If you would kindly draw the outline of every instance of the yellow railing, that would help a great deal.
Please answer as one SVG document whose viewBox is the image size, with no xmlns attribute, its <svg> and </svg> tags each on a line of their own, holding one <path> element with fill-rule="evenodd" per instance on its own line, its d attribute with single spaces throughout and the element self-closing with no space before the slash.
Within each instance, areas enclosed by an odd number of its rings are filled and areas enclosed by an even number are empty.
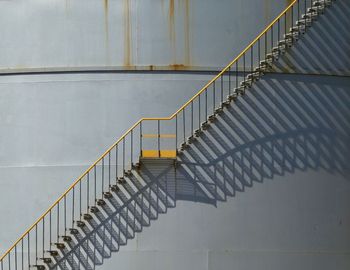
<svg viewBox="0 0 350 270">
<path fill-rule="evenodd" d="M 284 27 L 287 28 L 287 14 L 291 12 L 293 13 L 293 8 L 298 2 L 298 14 L 299 12 L 299 0 L 295 0 L 290 4 L 247 46 L 234 60 L 233 60 L 217 75 L 204 86 L 189 100 L 174 113 L 170 117 L 156 118 L 143 118 L 138 121 L 129 129 L 109 148 L 79 177 L 74 182 L 35 222 L 32 226 L 30 226 L 18 240 L 1 256 L 0 261 L 2 261 L 16 246 L 22 240 L 55 208 L 68 194 L 73 189 L 105 158 L 109 155 L 114 148 L 136 129 L 137 126 L 141 127 L 143 122 L 150 121 L 168 121 L 178 117 L 182 113 L 184 114 L 185 109 L 192 105 L 197 98 L 200 98 L 203 93 L 207 94 L 208 88 L 214 85 L 215 88 L 215 82 L 219 81 L 225 76 L 231 76 L 232 72 L 231 68 L 235 66 L 238 67 L 238 62 L 248 55 L 250 51 L 252 55 L 255 51 L 258 42 L 259 44 L 258 52 L 260 55 L 260 41 L 264 36 L 266 45 L 266 36 L 272 28 L 272 35 L 277 31 L 277 28 L 273 29 L 277 22 L 278 24 L 278 32 L 283 26 L 279 23 L 284 19 Z M 172 138 L 175 136 L 170 134 L 164 137 Z M 157 135 L 155 136 L 147 136 L 150 137 L 163 137 Z M 253 62 L 253 58 L 251 55 L 251 62 Z M 245 69 L 243 72 L 249 73 Z M 277 37 L 281 37 L 279 33 Z M 238 69 L 236 68 L 236 72 L 238 73 Z M 265 45 L 265 52 L 267 49 Z M 200 104 L 198 108 L 200 109 Z"/>
</svg>

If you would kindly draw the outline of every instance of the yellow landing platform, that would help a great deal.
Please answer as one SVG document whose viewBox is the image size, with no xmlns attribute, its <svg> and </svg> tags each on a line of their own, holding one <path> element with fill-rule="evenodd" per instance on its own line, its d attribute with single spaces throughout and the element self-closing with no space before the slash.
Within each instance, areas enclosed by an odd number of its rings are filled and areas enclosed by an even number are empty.
<svg viewBox="0 0 350 270">
<path fill-rule="evenodd" d="M 141 155 L 142 158 L 176 158 L 176 154 L 177 154 L 176 150 L 159 150 L 161 151 L 155 150 L 142 150 Z"/>
</svg>

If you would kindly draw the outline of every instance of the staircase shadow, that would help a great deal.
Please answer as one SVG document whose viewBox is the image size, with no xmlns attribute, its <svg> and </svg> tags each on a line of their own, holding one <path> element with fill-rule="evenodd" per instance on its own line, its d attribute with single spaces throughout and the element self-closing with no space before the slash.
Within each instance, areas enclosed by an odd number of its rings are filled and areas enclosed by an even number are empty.
<svg viewBox="0 0 350 270">
<path fill-rule="evenodd" d="M 350 14 L 350 2 L 347 0 L 338 0 L 333 3 L 331 8 L 326 9 L 324 15 L 319 17 L 317 21 L 313 23 L 312 27 L 300 39 L 293 47 L 289 49 L 285 55 L 281 56 L 279 60 L 274 63 L 273 72 L 294 73 L 306 73 L 332 75 L 350 76 L 350 17 L 347 15 Z"/>
<path fill-rule="evenodd" d="M 322 170 L 332 174 L 339 174 L 349 179 L 350 169 L 348 163 L 350 159 L 350 103 L 349 78 L 317 78 L 317 85 L 306 76 L 294 75 L 270 74 L 255 84 L 246 94 L 222 112 L 206 132 L 202 133 L 176 160 L 142 159 L 139 170 L 133 170 L 132 174 L 96 216 L 84 227 L 68 250 L 63 251 L 64 256 L 51 265 L 50 269 L 94 269 L 96 265 L 101 265 L 112 253 L 117 251 L 145 227 L 150 226 L 152 220 L 158 219 L 159 214 L 166 213 L 168 209 L 176 206 L 176 202 L 182 200 L 203 203 L 214 206 L 239 192 L 244 192 L 246 188 L 275 177 L 302 171 L 312 170 L 317 171 Z"/>
<path fill-rule="evenodd" d="M 70 241 L 66 241 L 69 247 L 60 250 L 60 256 L 55 256 L 53 262 L 48 264 L 50 269 L 94 269 L 125 245 L 161 214 L 167 213 L 168 209 L 176 207 L 177 201 L 185 201 L 198 202 L 214 206 L 219 202 L 223 202 L 257 183 L 262 183 L 267 179 L 294 173 L 298 171 L 325 171 L 331 174 L 338 174 L 349 180 L 350 140 L 350 77 L 311 76 L 272 73 L 266 75 L 234 103 L 227 107 L 205 131 L 178 156 L 177 160 L 167 159 L 141 159 L 139 168 L 132 171 L 119 186 L 94 215 L 86 219 L 84 225 L 77 230 Z M 344 21 L 350 24 L 346 14 L 350 9 L 350 4 L 343 0 L 339 0 L 334 4 L 334 8 L 326 11 L 330 16 L 321 16 L 319 20 L 300 41 L 274 64 L 274 70 L 295 73 L 335 74 L 339 75 L 350 74 L 350 48 L 347 42 L 340 43 L 330 39 L 326 34 L 331 33 L 341 41 L 350 40 L 348 31 L 339 36 L 334 28 L 346 30 Z M 334 50 L 338 50 L 340 54 L 334 54 Z M 330 62 L 328 55 L 332 58 Z"/>
<path fill-rule="evenodd" d="M 242 192 L 256 182 L 261 183 L 266 179 L 293 173 L 297 171 L 322 170 L 332 174 L 338 174 L 349 180 L 350 140 L 350 78 L 325 78 L 321 76 L 311 79 L 305 76 L 296 75 L 269 74 L 254 85 L 252 89 L 220 115 L 207 131 L 202 134 L 179 158 L 178 165 L 178 170 L 182 177 L 181 181 L 187 181 L 200 184 L 203 191 L 209 198 L 219 201 L 225 201 L 229 197 L 234 196 L 237 191 Z M 196 200 L 194 194 L 192 200 Z M 205 187 L 210 185 L 210 189 Z"/>
</svg>

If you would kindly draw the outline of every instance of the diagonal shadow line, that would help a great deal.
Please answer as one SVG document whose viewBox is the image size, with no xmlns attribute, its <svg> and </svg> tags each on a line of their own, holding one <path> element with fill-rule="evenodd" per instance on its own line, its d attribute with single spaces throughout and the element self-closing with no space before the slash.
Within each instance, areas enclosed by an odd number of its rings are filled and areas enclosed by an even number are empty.
<svg viewBox="0 0 350 270">
<path fill-rule="evenodd" d="M 147 183 L 143 188 L 135 193 L 134 196 L 129 199 L 128 200 L 123 206 L 112 213 L 108 216 L 98 225 L 92 230 L 88 232 L 86 232 L 85 236 L 81 238 L 80 242 L 76 243 L 76 245 L 72 246 L 70 250 L 68 252 L 64 253 L 64 256 L 59 260 L 58 261 L 56 265 L 54 265 L 52 269 L 56 269 L 57 265 L 61 265 L 71 254 L 77 255 L 77 251 L 76 253 L 77 248 L 81 247 L 85 247 L 85 252 L 87 249 L 87 254 L 90 258 L 93 263 L 93 264 L 98 265 L 102 263 L 98 261 L 96 263 L 96 257 L 93 255 L 91 255 L 92 251 L 91 248 L 89 251 L 88 247 L 82 245 L 86 242 L 91 240 L 92 245 L 96 245 L 96 242 L 92 241 L 94 238 L 96 234 L 96 230 L 98 230 L 106 226 L 104 225 L 108 222 L 113 221 L 113 218 L 117 216 L 119 213 L 119 218 L 121 210 L 126 208 L 128 204 L 132 202 L 135 196 L 139 195 L 147 189 L 152 185 L 154 185 L 154 183 Z M 105 255 L 103 252 L 101 255 L 103 258 L 102 254 Z"/>
<path fill-rule="evenodd" d="M 230 149 L 232 150 L 224 156 L 222 156 L 217 159 L 212 163 L 203 165 L 203 161 L 201 160 L 200 159 L 201 165 L 199 166 L 213 166 L 218 163 L 222 161 L 224 159 L 229 157 L 235 153 L 236 152 L 241 150 L 234 149 Z M 295 134 L 283 134 L 283 136 L 282 136 L 285 140 L 289 140 L 291 138 L 295 139 L 296 138 L 301 135 L 300 134 L 299 132 L 295 132 Z M 303 136 L 305 132 L 306 135 L 312 134 L 317 134 L 315 135 L 319 136 L 319 134 L 318 130 L 307 130 L 302 134 Z M 316 169 L 321 165 L 319 164 L 310 169 Z M 261 144 L 265 142 L 263 142 L 254 142 L 254 144 Z M 315 163 L 319 162 L 319 159 L 316 159 Z M 188 166 L 188 164 L 182 164 L 182 166 Z M 247 148 L 251 147 L 251 145 L 248 145 L 244 147 L 248 147 Z M 327 146 L 330 148 L 333 146 L 329 145 Z M 306 159 L 305 163 L 308 164 L 307 160 Z M 325 134 L 330 136 L 332 136 L 329 134 Z M 274 140 L 277 138 L 271 138 Z M 333 170 L 330 170 L 330 172 L 333 172 Z M 332 155 L 332 153 L 329 154 Z M 306 138 L 308 137 L 307 135 Z M 330 164 L 333 165 L 335 164 Z M 298 169 L 300 168 L 295 168 Z"/>
<path fill-rule="evenodd" d="M 348 3 L 342 1 L 338 1 L 333 4 L 334 7 L 326 10 L 324 15 L 320 17 L 318 21 L 314 22 L 312 27 L 308 30 L 307 35 L 301 36 L 300 40 L 281 57 L 280 60 L 275 63 L 275 71 L 280 72 L 293 73 L 291 72 L 305 73 L 310 71 L 314 73 L 325 74 L 332 74 L 332 71 L 339 75 L 344 74 L 349 74 L 350 54 L 350 48 L 347 37 L 349 32 L 345 26 L 350 26 L 350 19 L 345 15 L 343 10 L 349 10 L 350 8 Z M 329 55 L 333 56 L 331 61 Z M 331 65 L 333 68 L 329 69 Z M 308 48 L 314 48 L 311 50 Z"/>
<path fill-rule="evenodd" d="M 211 148 L 216 157 L 215 159 L 211 155 L 205 156 L 210 158 L 208 164 L 204 164 L 202 159 L 197 162 L 199 155 L 195 155 L 196 151 L 185 150 L 190 153 L 189 156 L 194 160 L 192 169 L 187 170 L 183 167 L 188 167 L 192 164 L 188 163 L 180 162 L 180 167 L 179 171 L 184 173 L 187 178 L 195 175 L 195 179 L 191 179 L 191 183 L 196 184 L 199 188 L 198 173 L 194 172 L 194 166 L 208 167 L 213 166 L 215 170 L 209 170 L 209 176 L 213 181 L 213 183 L 208 183 L 219 187 L 224 193 L 224 197 L 223 200 L 226 200 L 226 195 L 230 196 L 234 193 L 230 193 L 226 187 L 226 181 L 228 177 L 236 176 L 237 172 L 233 166 L 235 162 L 239 164 L 241 169 L 244 168 L 244 170 L 252 182 L 251 183 L 257 179 L 263 179 L 267 172 L 261 173 L 262 176 L 258 178 L 252 173 L 253 169 L 257 170 L 261 169 L 258 162 L 253 159 L 253 153 L 257 157 L 265 157 L 263 151 L 265 150 L 265 154 L 269 152 L 265 149 L 270 149 L 270 155 L 272 158 L 274 154 L 274 149 L 271 150 L 269 143 L 277 148 L 279 147 L 280 153 L 283 157 L 283 159 L 278 158 L 279 162 L 278 165 L 283 164 L 283 162 L 287 162 L 286 156 L 290 158 L 289 165 L 297 167 L 296 169 L 306 170 L 310 164 L 308 158 L 312 159 L 314 164 L 312 169 L 317 169 L 321 160 L 315 152 L 300 151 L 300 148 L 304 148 L 310 142 L 315 149 L 318 145 L 323 158 L 329 163 L 328 169 L 333 173 L 336 166 L 340 170 L 344 167 L 344 163 L 339 163 L 342 161 L 342 157 L 336 154 L 336 150 L 342 152 L 340 146 L 339 139 L 335 139 L 327 133 L 321 132 L 314 134 L 312 132 L 304 134 L 291 134 L 290 136 L 295 135 L 295 137 L 278 138 L 275 133 L 273 139 L 269 141 L 268 140 L 258 143 L 259 137 L 253 128 L 254 124 L 244 122 L 243 119 L 238 119 L 242 127 L 253 137 L 254 141 L 250 147 L 247 145 L 250 143 L 248 137 L 245 136 L 244 144 L 246 148 L 240 150 L 235 148 L 236 153 L 240 154 L 241 158 L 238 157 L 233 154 L 229 155 L 226 153 L 228 157 L 223 157 L 222 152 L 218 147 L 218 146 L 222 149 L 226 149 L 230 146 L 226 141 L 235 142 L 230 140 L 229 134 L 224 127 L 224 125 L 212 125 L 222 132 L 220 133 L 213 129 L 209 129 L 208 134 L 203 135 L 200 142 Z M 102 241 L 102 246 L 95 241 L 92 241 L 90 237 L 85 238 L 84 243 L 89 241 L 90 240 L 102 257 L 102 259 L 110 255 L 105 253 L 104 244 L 112 251 L 113 246 L 106 243 L 105 234 L 100 230 L 108 230 L 106 226 L 99 225 L 91 231 L 86 233 L 96 239 L 96 234 Z M 149 192 L 153 191 L 157 196 L 157 207 L 159 197 L 162 197 L 165 208 L 167 208 L 168 200 L 159 195 L 168 192 L 163 190 L 159 193 L 159 185 L 163 188 L 167 186 L 159 179 L 171 171 L 169 169 L 160 176 L 154 176 L 151 171 L 146 169 L 146 173 L 142 176 L 146 176 L 151 180 L 149 184 Z M 289 102 L 291 98 L 295 100 L 300 99 L 294 92 L 287 94 L 280 94 L 277 90 L 279 87 L 276 82 L 269 83 L 276 85 L 271 87 L 278 98 L 286 99 L 284 103 L 279 103 L 275 100 L 271 101 L 278 107 L 279 113 L 283 111 L 282 105 L 287 105 L 288 107 L 296 109 L 296 114 L 300 113 L 301 115 L 306 112 L 301 109 L 292 102 Z M 323 127 L 322 123 L 315 113 L 310 108 L 310 106 L 319 106 L 315 100 L 306 93 L 303 105 L 305 105 L 309 111 L 307 113 L 316 119 L 317 124 Z M 299 131 L 303 127 L 300 123 L 300 121 L 304 124 L 311 125 L 311 122 L 305 118 L 300 117 L 298 118 L 286 111 L 282 116 L 290 118 L 289 119 Z M 331 126 L 327 128 L 336 128 L 336 126 L 332 125 L 332 121 L 323 110 L 328 110 L 329 104 L 323 97 L 319 96 L 317 100 L 322 104 L 326 105 L 326 109 L 321 109 L 319 113 Z M 285 128 L 287 127 L 289 134 L 293 131 L 290 126 L 288 127 L 288 123 L 284 122 L 283 117 L 275 116 L 275 118 L 280 125 Z M 126 203 L 129 207 L 133 201 L 136 206 L 136 200 L 134 196 L 137 192 L 137 196 L 144 195 L 138 191 L 133 194 L 129 193 L 130 199 Z M 202 144 L 199 147 L 199 143 L 195 142 L 194 145 L 197 151 L 201 151 L 203 156 L 209 153 Z M 129 208 L 124 208 L 126 212 L 124 218 L 127 224 L 133 221 L 128 222 L 129 218 L 128 219 Z M 123 215 L 120 209 L 117 214 L 119 219 L 118 228 L 121 226 L 120 219 Z M 106 213 L 108 216 L 116 214 L 112 209 L 107 209 Z M 101 224 L 106 224 L 108 219 L 112 227 L 113 218 L 102 220 Z M 298 162 L 305 160 L 306 168 L 302 168 Z M 279 131 L 277 125 L 270 125 L 270 128 L 275 131 Z M 68 259 L 68 263 L 74 268 L 76 265 L 74 261 Z M 89 253 L 91 256 L 91 249 L 86 247 L 87 260 L 89 257 Z M 260 163 L 266 166 L 268 163 L 269 167 L 275 168 L 266 160 L 265 164 L 264 161 Z M 67 255 L 67 258 L 77 256 L 76 252 Z M 101 263 L 96 261 L 96 257 L 94 253 L 93 258 L 93 264 Z M 244 131 L 236 135 L 240 137 L 244 137 Z M 249 166 L 244 163 L 244 158 L 250 162 Z M 327 151 L 331 157 L 336 157 L 335 159 L 329 158 L 327 160 Z M 227 112 L 231 113 L 230 117 L 234 117 L 233 112 L 227 109 Z M 126 240 L 129 238 L 134 237 L 134 234 L 129 237 L 126 231 Z M 289 169 L 287 166 L 279 166 L 284 170 Z M 271 171 L 273 172 L 271 178 L 280 170 Z M 135 213 L 136 210 L 131 212 L 134 216 L 134 223 L 136 218 Z M 286 82 L 282 82 L 279 86 L 286 86 Z M 227 168 L 231 169 L 231 173 L 227 174 Z M 241 146 L 235 140 L 237 148 Z M 157 179 L 158 182 L 155 185 L 153 179 Z M 132 231 L 135 232 L 136 227 L 132 227 Z M 260 152 L 256 150 L 261 147 L 262 151 Z M 176 201 L 177 196 L 172 198 Z M 110 228 L 109 232 L 114 233 Z M 235 188 L 235 184 L 230 186 Z M 206 193 L 203 191 L 201 196 Z M 147 210 L 152 208 L 150 205 Z M 217 201 L 219 197 L 215 197 Z M 212 189 L 211 192 L 215 194 Z M 227 117 L 226 120 L 231 118 Z M 275 165 L 277 163 L 271 163 Z M 294 170 L 288 170 L 292 172 Z M 157 214 L 159 209 L 157 208 Z M 118 233 L 120 234 L 120 228 Z M 347 152 L 342 151 L 346 154 Z M 193 173 L 188 173 L 189 171 Z"/>
</svg>

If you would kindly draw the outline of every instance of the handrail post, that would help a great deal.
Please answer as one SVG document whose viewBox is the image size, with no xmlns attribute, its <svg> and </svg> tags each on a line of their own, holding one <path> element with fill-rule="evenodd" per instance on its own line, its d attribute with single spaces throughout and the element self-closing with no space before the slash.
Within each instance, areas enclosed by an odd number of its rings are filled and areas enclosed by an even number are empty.
<svg viewBox="0 0 350 270">
<path fill-rule="evenodd" d="M 142 120 L 140 123 L 140 138 L 139 136 L 140 144 L 140 157 L 142 157 Z"/>
<path fill-rule="evenodd" d="M 178 141 L 178 116 L 176 113 L 175 120 L 175 147 L 177 153 Z"/>
<path fill-rule="evenodd" d="M 157 134 L 158 134 L 157 138 L 158 152 L 158 156 L 161 157 L 160 142 L 160 120 L 158 120 L 157 123 Z"/>
<path fill-rule="evenodd" d="M 131 156 L 130 159 L 131 163 L 131 167 L 132 169 L 133 161 L 133 131 L 132 129 L 130 134 L 131 138 L 131 143 L 130 150 L 131 154 L 130 152 Z"/>
</svg>

